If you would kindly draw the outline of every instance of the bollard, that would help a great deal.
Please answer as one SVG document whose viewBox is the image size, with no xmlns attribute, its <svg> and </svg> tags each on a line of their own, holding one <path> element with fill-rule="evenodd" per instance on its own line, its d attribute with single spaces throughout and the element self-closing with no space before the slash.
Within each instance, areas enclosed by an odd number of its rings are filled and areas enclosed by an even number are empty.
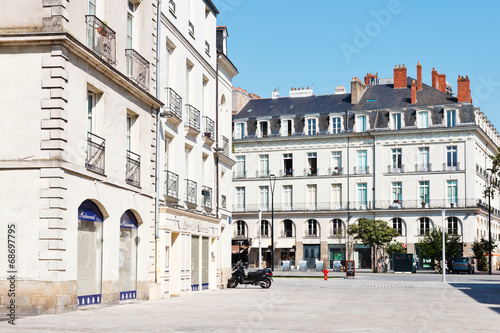
<svg viewBox="0 0 500 333">
<path fill-rule="evenodd" d="M 326 269 L 323 270 L 324 275 L 324 279 L 325 281 L 328 280 L 328 270 Z"/>
</svg>

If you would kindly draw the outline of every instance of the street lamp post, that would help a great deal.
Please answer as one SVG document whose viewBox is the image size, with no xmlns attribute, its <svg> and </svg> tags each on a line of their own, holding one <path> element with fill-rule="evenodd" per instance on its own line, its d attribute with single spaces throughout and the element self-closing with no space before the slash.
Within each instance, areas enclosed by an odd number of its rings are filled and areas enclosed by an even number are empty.
<svg viewBox="0 0 500 333">
<path fill-rule="evenodd" d="M 491 174 L 489 174 L 487 179 L 488 181 L 488 232 L 489 236 L 488 239 L 489 245 L 488 243 L 489 262 L 488 271 L 489 275 L 492 275 L 492 253 L 491 232 L 491 182 Z M 493 170 L 490 168 L 486 169 L 486 170 L 491 172 Z"/>
<path fill-rule="evenodd" d="M 274 191 L 276 179 L 276 177 L 274 174 L 270 174 L 269 177 L 271 193 L 271 268 L 273 272 L 274 270 Z"/>
</svg>

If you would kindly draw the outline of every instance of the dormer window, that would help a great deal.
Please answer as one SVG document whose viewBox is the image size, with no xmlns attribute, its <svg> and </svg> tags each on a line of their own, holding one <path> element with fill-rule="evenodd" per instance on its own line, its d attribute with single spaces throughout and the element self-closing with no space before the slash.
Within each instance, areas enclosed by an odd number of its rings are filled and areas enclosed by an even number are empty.
<svg viewBox="0 0 500 333">
<path fill-rule="evenodd" d="M 257 125 L 257 137 L 262 138 L 268 137 L 270 133 L 270 118 L 266 118 L 264 119 L 257 119 L 258 124 Z"/>
<path fill-rule="evenodd" d="M 391 128 L 394 130 L 400 130 L 402 127 L 402 114 L 400 113 L 392 113 L 391 116 Z"/>
<path fill-rule="evenodd" d="M 427 111 L 421 111 L 417 113 L 417 122 L 418 128 L 428 128 L 429 126 L 429 112 Z"/>
<path fill-rule="evenodd" d="M 305 131 L 307 132 L 304 134 L 309 135 L 316 135 L 317 133 L 318 121 L 318 117 L 316 116 L 310 116 L 305 118 L 306 126 Z"/>
<path fill-rule="evenodd" d="M 241 139 L 245 138 L 246 134 L 246 123 L 244 122 L 239 122 L 235 124 L 235 129 L 234 138 L 237 139 Z"/>
<path fill-rule="evenodd" d="M 291 119 L 282 119 L 281 122 L 281 136 L 291 136 L 293 133 L 293 120 Z"/>
<path fill-rule="evenodd" d="M 356 131 L 359 132 L 366 132 L 367 129 L 368 117 L 367 115 L 360 115 L 356 117 Z"/>
<path fill-rule="evenodd" d="M 455 127 L 457 124 L 457 110 L 453 109 L 451 110 L 447 110 L 445 111 L 446 117 L 446 126 L 449 127 Z"/>
<path fill-rule="evenodd" d="M 343 126 L 342 121 L 342 117 L 340 116 L 332 115 L 330 119 L 331 119 L 331 133 L 334 134 L 338 134 L 342 133 Z"/>
</svg>

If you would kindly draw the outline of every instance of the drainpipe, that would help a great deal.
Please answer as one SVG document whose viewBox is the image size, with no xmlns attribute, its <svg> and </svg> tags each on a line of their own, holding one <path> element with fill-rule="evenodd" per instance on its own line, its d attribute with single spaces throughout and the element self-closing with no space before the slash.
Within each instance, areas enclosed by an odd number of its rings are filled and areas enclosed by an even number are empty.
<svg viewBox="0 0 500 333">
<path fill-rule="evenodd" d="M 160 108 L 158 108 L 156 115 L 156 140 L 155 163 L 155 233 L 155 283 L 158 283 L 158 274 L 159 272 L 158 257 L 159 229 L 159 200 L 160 192 L 159 173 L 160 161 L 159 157 L 160 151 L 160 120 Z M 156 48 L 156 97 L 159 101 L 160 97 L 160 45 L 161 37 L 160 39 L 161 29 L 161 0 L 157 0 L 157 25 Z"/>
<path fill-rule="evenodd" d="M 216 125 L 215 132 L 215 147 L 219 149 L 219 125 L 218 98 L 219 76 L 219 69 L 218 63 L 220 56 L 220 51 L 217 50 L 216 65 L 216 91 L 215 102 L 216 106 L 215 111 L 215 121 Z M 218 178 L 219 172 L 219 159 L 218 157 L 219 151 L 216 152 L 215 165 L 216 173 L 215 177 L 216 183 L 216 218 L 220 217 L 219 216 L 219 176 Z"/>
<path fill-rule="evenodd" d="M 347 218 L 346 239 L 346 260 L 350 260 L 349 242 L 349 238 L 347 232 L 349 229 L 350 219 L 351 217 L 349 203 L 350 205 L 350 168 L 349 157 L 350 143 L 349 124 L 349 117 L 350 113 L 348 110 L 347 114 L 346 127 L 348 133 L 347 140 L 347 156 L 346 160 L 347 160 L 346 164 L 347 174 L 347 210 L 348 214 Z"/>
</svg>

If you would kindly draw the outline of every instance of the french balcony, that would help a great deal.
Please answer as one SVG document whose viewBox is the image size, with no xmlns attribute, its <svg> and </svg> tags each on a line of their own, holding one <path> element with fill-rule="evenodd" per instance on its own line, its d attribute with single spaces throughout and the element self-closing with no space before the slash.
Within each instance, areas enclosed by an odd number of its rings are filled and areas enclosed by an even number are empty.
<svg viewBox="0 0 500 333">
<path fill-rule="evenodd" d="M 295 231 L 292 229 L 288 229 L 281 231 L 280 236 L 282 238 L 290 238 L 295 237 Z"/>
<path fill-rule="evenodd" d="M 341 167 L 335 167 L 333 168 L 329 168 L 328 170 L 328 174 L 333 176 L 342 175 L 343 173 L 343 168 Z"/>
<path fill-rule="evenodd" d="M 168 7 L 171 14 L 175 17 L 176 13 L 176 4 L 174 0 L 169 0 L 169 4 Z"/>
<path fill-rule="evenodd" d="M 319 168 L 314 168 L 312 167 L 308 169 L 306 168 L 304 168 L 304 177 L 309 176 L 317 176 L 319 173 Z"/>
<path fill-rule="evenodd" d="M 204 127 L 203 134 L 203 139 L 206 143 L 210 145 L 213 144 L 215 137 L 214 125 L 214 121 L 210 118 L 204 115 L 203 120 Z"/>
<path fill-rule="evenodd" d="M 89 132 L 87 134 L 87 155 L 85 165 L 87 169 L 104 175 L 105 169 L 105 139 L 98 136 Z"/>
<path fill-rule="evenodd" d="M 225 195 L 221 195 L 221 207 L 225 209 L 227 208 L 227 199 Z"/>
<path fill-rule="evenodd" d="M 212 188 L 206 186 L 202 186 L 202 207 L 206 209 L 204 210 L 209 210 L 211 211 L 213 207 L 212 204 Z"/>
<path fill-rule="evenodd" d="M 458 162 L 455 164 L 448 165 L 447 163 L 443 163 L 443 171 L 459 171 L 460 169 L 460 162 Z"/>
<path fill-rule="evenodd" d="M 259 170 L 257 171 L 256 172 L 256 178 L 268 178 L 270 174 L 270 171 L 268 170 Z"/>
<path fill-rule="evenodd" d="M 170 171 L 166 170 L 165 173 L 165 200 L 169 202 L 176 203 L 179 201 L 178 191 L 179 185 L 179 176 L 176 174 Z"/>
<path fill-rule="evenodd" d="M 294 173 L 294 169 L 290 168 L 286 168 L 288 169 L 280 169 L 279 174 L 280 177 L 293 177 Z"/>
<path fill-rule="evenodd" d="M 127 76 L 135 83 L 147 91 L 149 88 L 149 62 L 140 55 L 139 53 L 132 49 L 125 49 L 126 54 Z"/>
<path fill-rule="evenodd" d="M 415 171 L 418 172 L 431 172 L 432 170 L 432 163 L 418 163 L 420 164 L 415 164 Z"/>
<path fill-rule="evenodd" d="M 227 137 L 223 136 L 222 137 L 222 143 L 223 153 L 227 156 L 229 156 L 229 139 Z"/>
<path fill-rule="evenodd" d="M 162 112 L 166 112 L 169 116 L 169 120 L 173 122 L 175 125 L 179 124 L 182 120 L 182 100 L 181 96 L 176 93 L 172 88 L 166 88 L 166 102 Z"/>
<path fill-rule="evenodd" d="M 116 64 L 116 33 L 103 22 L 93 15 L 86 15 L 87 33 L 87 45 L 92 51 L 98 55 L 105 61 L 114 67 Z"/>
<path fill-rule="evenodd" d="M 197 204 L 197 183 L 194 181 L 187 179 L 186 180 L 186 196 L 185 201 L 188 207 L 193 208 L 195 208 Z"/>
<path fill-rule="evenodd" d="M 207 40 L 206 42 L 205 40 L 205 52 L 209 57 L 210 55 L 210 45 Z"/>
<path fill-rule="evenodd" d="M 354 167 L 353 170 L 353 174 L 358 175 L 369 174 L 369 166 L 365 166 L 367 167 Z"/>
<path fill-rule="evenodd" d="M 388 173 L 404 173 L 404 170 L 405 166 L 403 165 L 394 167 L 393 165 L 388 165 Z"/>
<path fill-rule="evenodd" d="M 188 23 L 188 29 L 189 35 L 193 38 L 195 38 L 195 29 L 194 25 L 190 20 Z"/>
<path fill-rule="evenodd" d="M 235 171 L 233 175 L 233 179 L 245 179 L 246 177 L 246 171 Z"/>
<path fill-rule="evenodd" d="M 187 116 L 187 119 L 185 123 L 185 128 L 188 132 L 194 136 L 198 135 L 200 132 L 200 111 L 191 105 L 186 103 L 185 107 Z"/>
<path fill-rule="evenodd" d="M 138 155 L 128 150 L 127 150 L 126 173 L 126 182 L 131 185 L 138 187 L 140 186 L 140 155 Z"/>
</svg>

